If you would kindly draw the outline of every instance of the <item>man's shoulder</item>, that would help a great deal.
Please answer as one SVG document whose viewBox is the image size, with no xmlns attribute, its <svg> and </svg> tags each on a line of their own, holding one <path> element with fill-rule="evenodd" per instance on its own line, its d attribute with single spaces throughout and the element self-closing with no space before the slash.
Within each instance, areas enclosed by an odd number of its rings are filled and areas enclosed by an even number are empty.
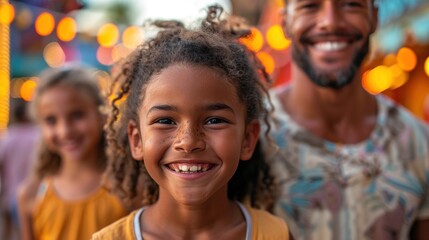
<svg viewBox="0 0 429 240">
<path fill-rule="evenodd" d="M 101 239 L 105 240 L 126 239 L 135 239 L 134 235 L 133 226 L 133 221 L 134 217 L 137 213 L 137 210 L 122 218 L 102 229 L 94 234 L 93 233 L 92 239 L 95 240 Z"/>
</svg>

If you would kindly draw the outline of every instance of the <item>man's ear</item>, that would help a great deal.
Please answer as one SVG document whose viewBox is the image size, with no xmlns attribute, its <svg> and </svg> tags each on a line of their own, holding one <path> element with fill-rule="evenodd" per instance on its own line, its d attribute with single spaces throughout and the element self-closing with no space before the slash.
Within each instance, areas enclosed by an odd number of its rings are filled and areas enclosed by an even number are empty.
<svg viewBox="0 0 429 240">
<path fill-rule="evenodd" d="M 371 19 L 371 33 L 374 33 L 376 30 L 378 26 L 378 7 L 374 5 L 372 5 L 372 8 L 370 14 L 372 14 L 370 21 Z"/>
<path fill-rule="evenodd" d="M 241 151 L 240 159 L 243 160 L 249 160 L 253 154 L 256 145 L 259 139 L 260 129 L 260 124 L 259 120 L 255 119 L 254 119 L 247 124 L 245 132 L 245 137 L 244 137 L 242 146 Z"/>
<path fill-rule="evenodd" d="M 132 156 L 135 160 L 143 160 L 143 155 L 142 140 L 138 125 L 137 124 L 134 120 L 130 120 L 128 124 L 127 130 L 129 143 Z"/>
</svg>

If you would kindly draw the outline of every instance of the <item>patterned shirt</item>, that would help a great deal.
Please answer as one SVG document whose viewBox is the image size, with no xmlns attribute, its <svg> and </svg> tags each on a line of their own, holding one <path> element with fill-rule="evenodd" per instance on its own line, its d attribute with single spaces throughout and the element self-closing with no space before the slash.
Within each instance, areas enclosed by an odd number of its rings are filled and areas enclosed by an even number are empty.
<svg viewBox="0 0 429 240">
<path fill-rule="evenodd" d="M 273 170 L 280 184 L 280 199 L 276 205 L 275 212 L 286 220 L 293 235 L 296 240 L 313 239 L 335 239 L 348 240 L 377 239 L 407 239 L 411 227 L 414 221 L 429 218 L 429 128 L 405 109 L 383 96 L 377 96 L 378 113 L 376 126 L 368 139 L 356 144 L 339 144 L 319 138 L 298 125 L 283 109 L 276 90 L 272 90 L 272 100 L 275 108 L 273 129 L 271 135 L 278 146 L 278 151 L 272 152 Z"/>
</svg>

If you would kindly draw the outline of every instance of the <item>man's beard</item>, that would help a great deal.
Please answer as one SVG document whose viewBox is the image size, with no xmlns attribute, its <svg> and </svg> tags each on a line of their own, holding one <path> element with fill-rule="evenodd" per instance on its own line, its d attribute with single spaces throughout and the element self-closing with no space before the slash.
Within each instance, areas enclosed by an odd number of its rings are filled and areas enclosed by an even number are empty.
<svg viewBox="0 0 429 240">
<path fill-rule="evenodd" d="M 363 61 L 369 50 L 369 39 L 367 39 L 364 44 L 362 48 L 355 54 L 350 65 L 347 69 L 338 70 L 334 75 L 334 77 L 330 76 L 333 75 L 322 71 L 319 71 L 312 65 L 309 53 L 307 49 L 303 50 L 304 51 L 299 50 L 296 44 L 292 44 L 292 58 L 295 63 L 305 72 L 312 82 L 321 87 L 329 88 L 334 89 L 339 89 L 351 83 L 353 80 Z"/>
</svg>

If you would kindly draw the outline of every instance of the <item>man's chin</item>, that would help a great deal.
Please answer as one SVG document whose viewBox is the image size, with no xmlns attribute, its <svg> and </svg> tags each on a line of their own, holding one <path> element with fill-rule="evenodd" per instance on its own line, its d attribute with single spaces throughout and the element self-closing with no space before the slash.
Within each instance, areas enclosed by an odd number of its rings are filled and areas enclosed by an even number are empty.
<svg viewBox="0 0 429 240">
<path fill-rule="evenodd" d="M 320 87 L 332 89 L 340 89 L 350 84 L 353 80 L 353 76 L 351 76 L 344 74 L 338 74 L 334 76 L 332 76 L 332 74 L 321 75 L 323 74 L 311 74 L 313 75 L 309 76 L 310 80 L 318 86 Z"/>
</svg>

